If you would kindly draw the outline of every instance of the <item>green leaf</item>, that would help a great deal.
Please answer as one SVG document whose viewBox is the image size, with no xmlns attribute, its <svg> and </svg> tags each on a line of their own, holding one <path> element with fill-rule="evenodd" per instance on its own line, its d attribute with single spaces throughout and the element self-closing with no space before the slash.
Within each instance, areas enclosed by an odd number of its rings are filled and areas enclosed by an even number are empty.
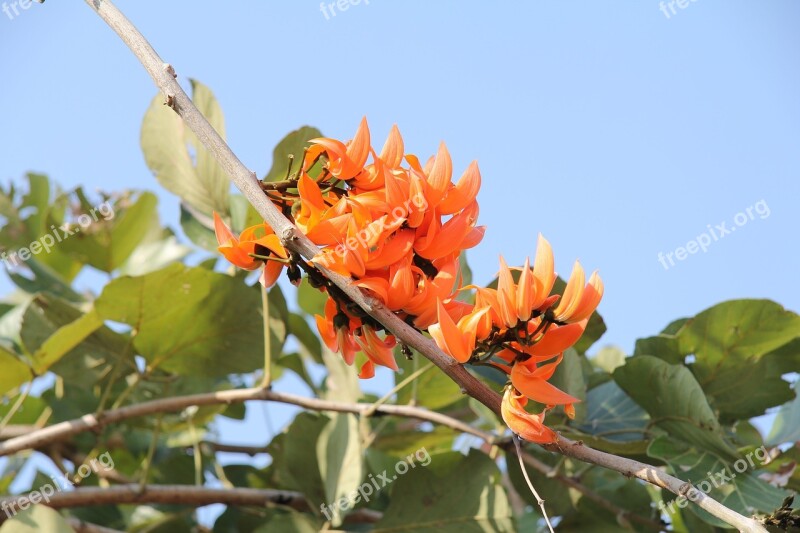
<svg viewBox="0 0 800 533">
<path fill-rule="evenodd" d="M 39 420 L 43 413 L 48 407 L 41 397 L 28 395 L 22 403 L 22 404 L 8 422 L 9 424 L 24 425 L 33 425 Z M 4 404 L 0 404 L 0 420 L 4 419 L 12 409 L 14 402 L 8 402 Z M 0 364 L 5 371 L 5 361 L 2 355 L 2 350 L 0 350 Z M 0 394 L 2 394 L 2 389 L 0 386 Z M 1 489 L 0 493 L 5 493 Z M 5 376 L 0 379 L 1 382 Z"/>
<path fill-rule="evenodd" d="M 625 442 L 646 440 L 646 432 L 650 419 L 648 414 L 635 402 L 613 381 L 608 381 L 588 391 L 586 399 L 586 405 L 587 413 L 583 423 L 578 425 L 578 428 L 587 433 L 613 441 Z"/>
<path fill-rule="evenodd" d="M 9 272 L 9 276 L 14 283 L 22 290 L 32 294 L 39 292 L 49 293 L 69 301 L 77 303 L 85 301 L 85 298 L 73 290 L 64 278 L 57 272 L 45 264 L 40 262 L 36 257 L 32 257 L 24 263 L 33 275 L 32 279 L 16 273 Z"/>
<path fill-rule="evenodd" d="M 20 207 L 33 207 L 35 210 L 28 219 L 25 220 L 31 234 L 40 235 L 46 231 L 47 214 L 49 210 L 50 198 L 50 186 L 48 176 L 35 173 L 28 173 L 26 176 L 29 183 L 29 191 L 24 197 Z"/>
<path fill-rule="evenodd" d="M 794 389 L 796 396 L 794 400 L 782 406 L 776 416 L 769 434 L 766 440 L 766 444 L 775 446 L 783 443 L 800 441 L 800 379 L 794 383 Z"/>
<path fill-rule="evenodd" d="M 549 477 L 526 463 L 526 470 L 534 486 L 542 497 L 546 499 L 546 507 L 551 516 L 565 515 L 573 509 L 573 502 L 570 496 L 568 487 L 556 478 Z M 508 476 L 518 495 L 528 504 L 538 509 L 538 505 L 525 480 L 519 465 L 519 459 L 513 451 L 508 450 L 505 454 Z M 557 469 L 562 473 L 570 475 L 573 468 L 572 461 L 552 453 L 544 452 L 539 447 L 527 446 L 525 452 L 540 462 Z"/>
<path fill-rule="evenodd" d="M 0 372 L 0 395 L 4 395 L 11 390 L 20 386 L 33 378 L 33 374 L 31 369 L 13 353 L 0 346 L 0 368 L 2 368 L 2 372 Z"/>
<path fill-rule="evenodd" d="M 686 367 L 679 365 L 671 365 L 660 359 L 650 356 L 639 356 L 628 359 L 625 365 L 616 369 L 613 376 L 617 383 L 628 395 L 648 412 L 655 424 L 677 438 L 698 446 L 701 450 L 709 450 L 728 460 L 734 460 L 738 457 L 736 452 L 723 438 L 719 423 L 709 405 L 701 388 L 692 374 Z"/>
<path fill-rule="evenodd" d="M 651 498 L 645 485 L 634 479 L 628 479 L 615 472 L 604 469 L 595 469 L 590 470 L 581 476 L 581 482 L 589 487 L 604 499 L 645 519 L 656 520 L 655 513 L 651 508 Z M 607 531 L 620 531 L 624 530 L 648 532 L 653 530 L 645 527 L 631 520 L 631 516 L 618 516 L 604 507 L 585 497 L 581 497 L 576 504 L 577 513 L 565 519 L 559 526 L 565 531 L 595 531 L 599 533 Z"/>
<path fill-rule="evenodd" d="M 192 249 L 179 243 L 174 235 L 170 235 L 163 239 L 151 242 L 145 243 L 135 249 L 125 262 L 119 267 L 118 272 L 121 275 L 128 275 L 133 276 L 146 274 L 160 269 L 170 264 L 181 260 L 192 251 Z"/>
<path fill-rule="evenodd" d="M 7 521 L 0 528 L 0 533 L 37 533 L 41 532 L 54 533 L 74 533 L 74 531 L 63 517 L 55 510 L 43 505 L 34 505 L 23 510 Z M 41 501 L 42 493 L 36 493 Z M 30 501 L 26 505 L 30 505 Z"/>
<path fill-rule="evenodd" d="M 500 483 L 500 473 L 493 461 L 481 452 L 473 450 L 446 474 L 438 475 L 433 471 L 441 456 L 433 456 L 429 468 L 418 465 L 399 477 L 391 486 L 391 501 L 382 518 L 375 526 L 374 532 L 393 531 L 442 532 L 462 533 L 498 531 L 515 531 L 512 512 L 505 491 Z"/>
<path fill-rule="evenodd" d="M 42 374 L 65 355 L 81 343 L 103 325 L 103 321 L 93 309 L 72 322 L 61 327 L 50 336 L 36 351 L 32 356 L 34 364 L 34 369 L 37 374 Z"/>
<path fill-rule="evenodd" d="M 317 460 L 320 470 L 320 474 L 324 484 L 326 499 L 330 503 L 345 501 L 348 505 L 333 505 L 332 520 L 332 527 L 338 527 L 342 521 L 341 509 L 345 507 L 352 507 L 355 503 L 353 494 L 361 482 L 364 475 L 363 450 L 359 435 L 359 424 L 358 419 L 355 415 L 348 413 L 333 413 L 329 415 L 330 421 L 322 430 L 317 441 Z"/>
<path fill-rule="evenodd" d="M 609 373 L 613 373 L 615 369 L 625 364 L 626 356 L 624 351 L 618 347 L 614 346 L 607 346 L 602 348 L 591 358 L 591 362 L 597 367 Z"/>
<path fill-rule="evenodd" d="M 214 377 L 254 371 L 262 366 L 264 344 L 259 289 L 247 286 L 237 279 L 198 267 L 190 268 L 177 263 L 159 271 L 137 277 L 120 277 L 108 284 L 95 304 L 97 311 L 104 319 L 129 324 L 135 331 L 134 345 L 150 366 L 185 375 Z M 274 355 L 279 352 L 285 339 L 285 329 L 280 329 L 280 318 L 271 323 Z M 280 313 L 280 306 L 276 300 L 275 312 Z"/>
<path fill-rule="evenodd" d="M 291 510 L 277 509 L 268 509 L 265 514 L 267 519 L 259 521 L 264 524 L 253 530 L 253 533 L 271 533 L 275 532 L 298 533 L 316 533 L 322 530 L 323 523 L 313 520 L 310 515 Z"/>
<path fill-rule="evenodd" d="M 303 412 L 298 415 L 286 430 L 275 438 L 269 446 L 269 452 L 275 466 L 277 476 L 281 487 L 302 492 L 308 501 L 311 509 L 318 515 L 321 504 L 328 503 L 324 483 L 318 461 L 317 442 L 321 433 L 330 421 L 329 417 L 320 414 Z"/>
<path fill-rule="evenodd" d="M 800 336 L 800 316 L 769 300 L 735 300 L 719 304 L 688 320 L 677 334 L 680 352 L 684 354 L 694 354 L 696 359 L 691 366 L 692 371 L 718 411 L 722 420 L 728 422 L 761 414 L 768 408 L 782 404 L 793 397 L 788 383 L 780 379 L 780 374 L 772 371 L 770 363 L 763 361 L 763 357 Z"/>
<path fill-rule="evenodd" d="M 563 358 L 550 381 L 555 386 L 565 392 L 581 400 L 586 399 L 586 384 L 582 370 L 580 357 L 572 347 L 563 352 Z M 584 401 L 575 404 L 575 422 L 580 424 L 586 417 L 586 405 Z"/>
<path fill-rule="evenodd" d="M 323 395 L 325 399 L 352 403 L 358 400 L 362 396 L 359 380 L 356 373 L 352 367 L 346 364 L 340 354 L 332 352 L 326 346 L 322 346 L 322 355 L 324 363 L 328 371 L 328 375 L 324 382 L 324 393 Z"/>
<path fill-rule="evenodd" d="M 133 202 L 129 199 L 119 200 L 106 218 L 93 208 L 93 213 L 97 220 L 93 223 L 84 227 L 77 224 L 70 224 L 70 230 L 75 234 L 64 237 L 59 246 L 69 255 L 104 272 L 112 272 L 124 263 L 144 240 L 154 225 L 158 225 L 157 210 L 157 199 L 153 193 L 143 192 Z"/>
<path fill-rule="evenodd" d="M 290 353 L 281 356 L 277 361 L 276 364 L 283 368 L 285 368 L 292 371 L 300 377 L 309 387 L 317 396 L 319 392 L 318 388 L 309 374 L 305 366 L 303 359 L 299 353 Z"/>
<path fill-rule="evenodd" d="M 290 313 L 288 321 L 289 333 L 295 337 L 300 345 L 300 351 L 302 355 L 313 360 L 315 363 L 322 364 L 322 345 L 320 339 L 311 328 L 306 320 L 302 315 L 295 313 Z"/>
<path fill-rule="evenodd" d="M 271 169 L 264 178 L 264 181 L 271 182 L 283 180 L 287 174 L 289 163 L 289 155 L 292 155 L 294 160 L 291 171 L 296 172 L 302 163 L 302 158 L 305 148 L 309 145 L 308 141 L 312 139 L 322 137 L 322 133 L 318 129 L 308 126 L 304 126 L 296 130 L 292 131 L 282 139 L 274 149 Z"/>
<path fill-rule="evenodd" d="M 24 314 L 20 333 L 22 342 L 31 356 L 35 368 L 41 373 L 49 369 L 71 383 L 87 386 L 93 385 L 102 378 L 108 376 L 113 366 L 123 359 L 129 370 L 135 368 L 132 354 L 125 350 L 127 343 L 124 337 L 103 326 L 99 316 L 92 312 L 84 313 L 62 300 L 49 295 L 38 295 L 30 304 Z"/>
<path fill-rule="evenodd" d="M 662 460 L 670 466 L 676 476 L 682 479 L 691 481 L 698 490 L 705 492 L 725 506 L 745 516 L 750 516 L 758 511 L 768 513 L 777 508 L 789 493 L 766 483 L 758 478 L 757 471 L 761 465 L 759 454 L 751 453 L 729 466 L 716 455 L 703 451 L 684 442 L 663 436 L 655 439 L 648 449 L 648 456 Z M 718 527 L 727 527 L 724 523 L 694 505 L 690 505 L 688 509 L 707 522 Z M 763 450 L 763 459 L 767 458 L 767 451 Z"/>
<path fill-rule="evenodd" d="M 153 100 L 144 117 L 141 132 L 141 146 L 148 166 L 162 186 L 205 215 L 210 215 L 215 210 L 224 216 L 228 216 L 230 182 L 205 149 L 188 129 L 182 120 L 172 109 L 165 105 L 163 96 L 159 94 Z M 224 140 L 225 134 L 221 111 L 212 94 L 206 87 L 193 80 L 194 100 Z M 191 155 L 189 148 L 194 151 Z"/>
<path fill-rule="evenodd" d="M 435 426 L 432 431 L 411 430 L 405 426 L 398 430 L 394 424 L 383 429 L 374 442 L 372 447 L 386 454 L 401 457 L 423 447 L 431 453 L 439 453 L 451 450 L 455 439 L 460 434 L 451 429 L 443 426 Z"/>
<path fill-rule="evenodd" d="M 438 410 L 464 398 L 458 385 L 438 368 L 431 368 L 420 375 L 411 383 L 403 387 L 397 394 L 396 403 L 422 406 L 432 410 Z M 395 357 L 400 371 L 394 373 L 395 384 L 399 383 L 422 367 L 430 363 L 425 358 L 418 354 L 410 360 L 400 354 L 400 349 L 396 348 Z"/>
<path fill-rule="evenodd" d="M 218 244 L 213 230 L 201 221 L 197 216 L 203 216 L 209 224 L 213 224 L 212 219 L 203 215 L 195 215 L 192 210 L 188 209 L 185 203 L 181 201 L 180 214 L 180 223 L 182 229 L 188 238 L 195 244 L 206 250 L 217 253 Z"/>
<path fill-rule="evenodd" d="M 316 314 L 324 316 L 324 306 L 327 299 L 327 294 L 311 286 L 305 277 L 298 287 L 297 294 L 298 304 L 302 311 L 312 316 Z"/>
</svg>

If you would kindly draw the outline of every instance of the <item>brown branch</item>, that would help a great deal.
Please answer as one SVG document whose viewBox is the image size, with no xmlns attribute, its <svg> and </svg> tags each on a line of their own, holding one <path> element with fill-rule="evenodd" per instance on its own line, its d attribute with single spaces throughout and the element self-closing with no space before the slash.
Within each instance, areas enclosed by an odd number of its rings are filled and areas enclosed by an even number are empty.
<svg viewBox="0 0 800 533">
<path fill-rule="evenodd" d="M 41 492 L 30 494 L 38 494 L 37 500 L 42 504 L 55 509 L 104 505 L 135 504 L 162 504 L 185 505 L 197 507 L 219 503 L 227 505 L 264 507 L 271 504 L 288 506 L 299 511 L 310 511 L 309 503 L 301 493 L 287 490 L 240 488 L 217 488 L 186 485 L 146 485 L 143 490 L 139 483 L 109 487 L 93 487 L 81 488 L 68 492 L 55 492 L 45 501 Z M 22 505 L 27 508 L 31 503 L 30 495 L 14 495 L 0 498 L 0 508 L 7 511 L 0 514 L 0 522 L 19 511 Z M 368 509 L 350 511 L 345 520 L 350 523 L 373 523 L 381 519 L 382 513 Z"/>
<path fill-rule="evenodd" d="M 588 499 L 607 509 L 615 515 L 640 524 L 656 531 L 662 531 L 666 525 L 625 509 L 608 500 L 574 478 L 559 472 L 554 468 L 543 462 L 523 450 L 522 457 L 526 465 L 530 466 L 546 476 L 555 479 L 561 483 L 580 492 Z M 514 451 L 513 443 L 504 446 L 508 452 Z"/>
<path fill-rule="evenodd" d="M 431 421 L 462 432 L 466 432 L 482 440 L 488 445 L 499 444 L 505 449 L 513 451 L 513 444 L 509 442 L 499 443 L 495 436 L 467 425 L 451 416 L 429 411 L 425 409 L 408 406 L 384 405 L 378 407 L 376 414 L 389 414 L 419 420 Z M 552 468 L 527 453 L 523 453 L 523 460 L 528 464 L 545 475 L 552 477 L 584 494 L 589 498 L 618 515 L 622 514 L 651 528 L 660 526 L 628 511 L 603 498 L 584 485 L 568 476 L 558 473 Z M 374 408 L 374 404 L 351 404 L 306 398 L 258 389 L 249 389 L 268 397 L 251 399 L 261 399 L 287 403 L 315 410 L 332 410 L 364 415 Z M 242 453 L 252 455 L 268 452 L 265 447 L 224 444 L 206 441 L 200 444 L 216 452 Z M 25 435 L 29 436 L 38 429 L 34 426 L 20 425 L 10 430 L 6 428 L 0 432 L 0 442 L 9 434 L 15 438 Z M 116 410 L 102 413 L 100 418 L 107 424 L 110 420 L 119 421 L 139 414 L 126 413 L 123 419 Z M 173 411 L 190 406 L 188 396 L 186 401 L 171 405 Z M 157 407 L 164 407 L 158 404 L 163 400 L 155 400 L 144 410 L 149 411 Z M 94 428 L 87 426 L 83 432 Z M 223 403 L 227 398 L 218 398 Z M 0 444 L 0 455 L 4 452 Z"/>
<path fill-rule="evenodd" d="M 88 414 L 76 419 L 62 422 L 13 437 L 0 443 L 0 457 L 28 449 L 36 449 L 48 444 L 71 437 L 76 434 L 132 418 L 167 412 L 177 412 L 191 406 L 199 406 L 240 403 L 251 400 L 271 401 L 295 405 L 312 410 L 342 412 L 365 414 L 375 408 L 371 403 L 349 403 L 310 398 L 258 388 L 251 388 L 165 398 L 105 411 L 98 414 Z M 412 406 L 400 405 L 380 405 L 374 414 L 394 415 L 412 418 L 450 427 L 457 431 L 493 441 L 494 437 L 463 422 L 434 411 Z"/>
<path fill-rule="evenodd" d="M 287 248 L 310 260 L 319 253 L 319 249 L 292 224 L 271 202 L 263 193 L 256 175 L 243 164 L 195 106 L 177 81 L 173 67 L 162 60 L 144 37 L 122 13 L 109 0 L 86 0 L 87 4 L 113 29 L 139 60 L 165 96 L 167 102 L 210 152 L 255 209 L 280 237 Z M 435 343 L 407 324 L 374 298 L 367 296 L 347 278 L 321 268 L 325 275 L 353 301 L 390 331 L 403 343 L 414 348 L 430 360 L 461 387 L 463 392 L 475 398 L 499 415 L 501 397 L 467 371 L 464 367 L 438 349 Z M 558 443 L 550 448 L 578 459 L 610 468 L 628 475 L 632 475 L 681 495 L 692 489 L 691 485 L 659 471 L 652 466 L 603 453 L 561 437 Z M 764 528 L 754 521 L 730 510 L 704 494 L 694 490 L 699 496 L 693 501 L 699 506 L 720 519 L 746 532 L 766 532 Z"/>
</svg>

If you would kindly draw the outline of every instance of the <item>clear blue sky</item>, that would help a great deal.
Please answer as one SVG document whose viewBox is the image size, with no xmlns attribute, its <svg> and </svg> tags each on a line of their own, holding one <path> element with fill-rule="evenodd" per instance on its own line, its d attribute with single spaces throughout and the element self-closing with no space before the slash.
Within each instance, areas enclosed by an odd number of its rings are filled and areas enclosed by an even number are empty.
<svg viewBox="0 0 800 533">
<path fill-rule="evenodd" d="M 607 287 L 600 309 L 610 329 L 603 341 L 631 351 L 635 338 L 655 333 L 674 318 L 691 315 L 727 298 L 770 298 L 796 311 L 800 310 L 798 231 L 800 220 L 800 32 L 800 3 L 789 0 L 762 2 L 695 0 L 666 17 L 655 0 L 628 2 L 511 2 L 371 0 L 324 17 L 318 1 L 253 2 L 125 1 L 117 2 L 184 81 L 191 76 L 211 86 L 224 109 L 229 142 L 246 164 L 262 175 L 269 167 L 272 147 L 287 132 L 305 123 L 319 127 L 328 136 L 348 138 L 364 114 L 379 145 L 393 122 L 398 124 L 410 150 L 425 158 L 446 140 L 458 173 L 476 158 L 483 174 L 480 221 L 488 227 L 484 242 L 469 255 L 478 281 L 487 282 L 496 270 L 498 253 L 517 264 L 534 251 L 536 233 L 543 232 L 553 245 L 559 272 L 566 275 L 577 257 L 587 269 L 599 269 Z M 0 180 L 19 180 L 28 169 L 45 172 L 66 187 L 143 188 L 159 191 L 163 220 L 177 227 L 177 199 L 161 190 L 144 163 L 139 146 L 139 126 L 155 89 L 146 73 L 108 28 L 81 2 L 51 2 L 21 12 L 12 20 L 0 12 L 0 64 L 2 100 Z M 670 253 L 721 223 L 734 228 L 737 214 L 752 206 L 753 219 L 666 270 L 657 255 Z"/>
</svg>

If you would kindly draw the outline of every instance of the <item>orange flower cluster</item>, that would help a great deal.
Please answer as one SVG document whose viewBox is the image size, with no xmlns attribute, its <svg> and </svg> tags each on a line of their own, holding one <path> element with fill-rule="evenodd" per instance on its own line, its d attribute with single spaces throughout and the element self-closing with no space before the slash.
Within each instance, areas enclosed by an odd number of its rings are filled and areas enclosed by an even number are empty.
<svg viewBox="0 0 800 533">
<path fill-rule="evenodd" d="M 459 253 L 480 243 L 485 227 L 476 226 L 478 207 L 476 197 L 482 180 L 476 162 L 471 163 L 457 182 L 452 182 L 452 161 L 444 144 L 423 166 L 415 155 L 404 153 L 404 144 L 397 127 L 393 127 L 379 154 L 371 147 L 369 127 L 363 119 L 353 139 L 347 143 L 328 138 L 312 139 L 299 171 L 287 181 L 264 188 L 267 194 L 322 251 L 311 263 L 354 279 L 355 284 L 367 290 L 399 316 L 422 331 L 427 330 L 440 348 L 459 362 L 489 365 L 509 375 L 510 381 L 503 398 L 502 415 L 509 428 L 527 440 L 542 443 L 555 442 L 555 433 L 543 424 L 546 410 L 562 404 L 569 416 L 574 416 L 574 403 L 580 401 L 548 383 L 567 348 L 578 341 L 603 294 L 603 284 L 595 271 L 586 284 L 584 271 L 577 261 L 562 296 L 551 294 L 556 278 L 551 245 L 540 235 L 533 268 L 528 259 L 521 269 L 510 269 L 501 257 L 497 288 L 462 287 L 459 265 Z M 382 326 L 357 308 L 312 266 L 289 256 L 267 224 L 249 227 L 236 238 L 215 213 L 215 227 L 220 252 L 235 265 L 251 271 L 264 266 L 260 280 L 266 287 L 274 283 L 286 263 L 293 283 L 300 280 L 299 268 L 306 270 L 313 285 L 328 293 L 323 316 L 314 316 L 323 342 L 352 366 L 359 351 L 366 356 L 358 374 L 362 379 L 374 376 L 375 364 L 398 370 L 393 351 L 396 341 L 392 334 L 381 336 Z M 534 415 L 524 409 L 529 399 L 545 405 L 543 412 Z M 460 291 L 475 289 L 474 305 L 455 298 Z"/>
<path fill-rule="evenodd" d="M 472 163 L 456 183 L 452 182 L 452 161 L 445 145 L 441 144 L 436 156 L 423 165 L 416 156 L 404 153 L 404 143 L 397 127 L 393 127 L 379 154 L 372 148 L 366 119 L 362 121 L 354 137 L 348 144 L 329 138 L 312 140 L 297 184 L 301 207 L 294 210 L 294 220 L 298 227 L 324 251 L 312 261 L 319 265 L 354 279 L 357 285 L 370 291 L 391 310 L 423 330 L 436 321 L 436 301 L 450 297 L 459 288 L 458 263 L 460 252 L 479 244 L 485 228 L 475 226 L 479 209 L 476 198 L 480 185 L 480 174 L 476 163 Z M 329 293 L 324 316 L 315 316 L 319 331 L 328 348 L 341 352 L 347 364 L 352 364 L 358 350 L 367 355 L 358 375 L 363 378 L 373 377 L 376 364 L 398 370 L 392 349 L 396 340 L 391 334 L 382 340 L 376 332 L 380 327 Z M 322 174 L 314 180 L 307 171 L 321 156 L 326 162 Z"/>
<path fill-rule="evenodd" d="M 414 154 L 405 154 L 403 140 L 395 125 L 379 154 L 371 147 L 369 128 L 364 118 L 352 140 L 347 143 L 328 138 L 313 139 L 298 173 L 280 192 L 268 191 L 270 198 L 289 215 L 300 230 L 322 250 L 313 263 L 351 278 L 401 317 L 423 330 L 437 320 L 436 302 L 450 298 L 460 288 L 459 255 L 461 251 L 475 246 L 481 241 L 485 228 L 476 226 L 478 207 L 476 199 L 482 178 L 474 161 L 456 183 L 452 181 L 452 161 L 445 145 L 441 144 L 437 154 L 423 165 Z M 382 339 L 378 333 L 383 327 L 355 309 L 328 287 L 329 296 L 323 316 L 315 316 L 322 338 L 330 349 L 341 353 L 349 365 L 362 350 L 366 357 L 359 374 L 363 379 L 374 375 L 375 365 L 398 369 L 392 350 L 396 341 L 391 334 Z M 262 281 L 268 286 L 275 281 L 287 256 L 284 249 L 258 226 L 246 229 L 237 240 L 217 217 L 217 235 L 221 252 L 235 265 L 252 270 L 264 264 Z"/>
<path fill-rule="evenodd" d="M 575 344 L 584 332 L 589 318 L 599 303 L 603 293 L 603 283 L 595 271 L 585 285 L 585 272 L 577 261 L 563 295 L 550 295 L 556 279 L 552 250 L 547 240 L 539 236 L 538 249 L 533 268 L 527 258 L 516 281 L 511 270 L 501 256 L 497 288 L 467 287 L 475 290 L 475 304 L 471 306 L 458 302 L 450 302 L 450 309 L 443 301 L 438 301 L 438 323 L 430 326 L 429 332 L 439 347 L 461 363 L 471 361 L 492 366 L 510 376 L 511 383 L 504 396 L 502 407 L 503 418 L 509 427 L 527 440 L 543 443 L 555 441 L 555 434 L 543 425 L 545 412 L 556 405 L 564 405 L 568 416 L 574 416 L 574 403 L 580 401 L 548 383 L 562 359 L 563 351 Z M 537 415 L 532 415 L 523 409 L 529 398 L 545 405 L 545 410 Z"/>
</svg>

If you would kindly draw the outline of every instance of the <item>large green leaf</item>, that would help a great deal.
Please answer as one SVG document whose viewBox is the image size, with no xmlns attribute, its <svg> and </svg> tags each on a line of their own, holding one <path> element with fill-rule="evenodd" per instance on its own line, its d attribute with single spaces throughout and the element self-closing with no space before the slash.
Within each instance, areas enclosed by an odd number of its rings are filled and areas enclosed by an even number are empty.
<svg viewBox="0 0 800 533">
<path fill-rule="evenodd" d="M 74 321 L 62 326 L 51 335 L 45 342 L 41 344 L 32 357 L 37 374 L 42 374 L 71 350 L 76 347 L 103 325 L 103 321 L 95 311 L 93 310 L 80 316 Z"/>
<path fill-rule="evenodd" d="M 124 358 L 123 363 L 130 369 L 134 368 L 133 355 L 125 350 L 126 344 L 125 338 L 102 325 L 101 317 L 93 311 L 85 313 L 66 302 L 50 295 L 39 295 L 31 301 L 24 314 L 20 333 L 22 342 L 30 354 L 35 369 L 40 374 L 50 370 L 66 379 L 71 383 L 89 386 L 95 384 L 96 380 L 109 375 L 110 369 Z"/>
<path fill-rule="evenodd" d="M 440 409 L 460 400 L 464 397 L 458 385 L 438 368 L 430 368 L 397 392 L 396 403 L 418 405 L 434 410 Z M 395 383 L 398 384 L 420 368 L 430 364 L 427 359 L 418 354 L 410 360 L 399 354 L 401 349 L 397 348 L 395 358 L 398 364 L 399 371 L 394 374 Z"/>
<path fill-rule="evenodd" d="M 85 300 L 85 297 L 75 292 L 63 277 L 57 272 L 35 257 L 31 257 L 25 264 L 32 276 L 30 277 L 24 276 L 18 273 L 9 272 L 9 276 L 14 283 L 21 289 L 31 294 L 39 292 L 49 293 L 72 302 L 81 302 Z"/>
<path fill-rule="evenodd" d="M 328 503 L 325 485 L 321 475 L 317 444 L 320 435 L 330 421 L 328 417 L 320 414 L 303 412 L 299 414 L 284 432 L 273 439 L 269 446 L 269 452 L 272 458 L 277 480 L 281 487 L 302 492 L 308 501 L 311 509 L 318 515 L 321 504 Z"/>
<path fill-rule="evenodd" d="M 391 485 L 391 501 L 382 518 L 375 526 L 374 531 L 455 532 L 459 533 L 515 531 L 513 516 L 505 491 L 500 483 L 500 473 L 493 461 L 483 453 L 474 449 L 447 472 L 436 475 L 437 461 L 443 461 L 448 454 L 432 456 L 430 465 L 423 467 L 420 463 L 403 475 L 388 473 L 389 479 L 397 479 Z"/>
<path fill-rule="evenodd" d="M 613 376 L 617 383 L 628 395 L 648 412 L 655 424 L 677 438 L 698 446 L 701 450 L 709 450 L 728 460 L 735 460 L 737 456 L 736 452 L 723 438 L 719 423 L 710 407 L 703 391 L 692 374 L 686 367 L 679 365 L 672 365 L 658 358 L 650 356 L 639 356 L 628 359 L 625 365 L 616 369 Z"/>
<path fill-rule="evenodd" d="M 144 243 L 137 247 L 117 271 L 121 275 L 143 275 L 160 269 L 171 263 L 179 261 L 190 253 L 192 249 L 179 243 L 174 235 L 168 234 L 162 239 Z"/>
<path fill-rule="evenodd" d="M 237 279 L 198 267 L 190 268 L 178 263 L 144 276 L 119 278 L 108 284 L 96 302 L 96 310 L 104 319 L 129 324 L 134 329 L 136 350 L 147 360 L 150 366 L 185 375 L 210 376 L 222 376 L 232 373 L 250 372 L 262 366 L 264 345 L 259 289 L 247 286 Z M 273 354 L 277 360 L 285 337 L 285 328 L 281 331 L 277 319 L 271 330 L 273 334 Z M 280 313 L 280 304 L 272 306 Z"/>
<path fill-rule="evenodd" d="M 794 400 L 782 406 L 776 416 L 769 434 L 766 440 L 766 444 L 771 445 L 777 445 L 789 442 L 800 442 L 800 379 L 794 383 L 794 390 L 797 396 Z"/>
<path fill-rule="evenodd" d="M 648 414 L 635 402 L 613 381 L 609 381 L 590 390 L 587 394 L 586 403 L 587 413 L 583 423 L 579 424 L 578 428 L 592 435 L 614 441 L 624 442 L 645 440 L 647 427 L 650 421 Z"/>
<path fill-rule="evenodd" d="M 581 423 L 586 417 L 586 405 L 585 401 L 587 393 L 587 388 L 583 373 L 581 369 L 581 358 L 572 347 L 564 351 L 562 360 L 550 381 L 553 385 L 582 401 L 575 404 L 575 423 Z"/>
<path fill-rule="evenodd" d="M 0 373 L 0 396 L 30 380 L 33 376 L 32 370 L 14 354 L 1 346 L 0 347 L 0 367 L 2 370 Z"/>
<path fill-rule="evenodd" d="M 74 533 L 74 530 L 68 523 L 59 513 L 59 512 L 44 505 L 36 505 L 30 506 L 30 500 L 25 504 L 26 508 L 5 522 L 0 529 L 0 533 L 38 533 L 42 532 L 53 533 Z M 41 492 L 32 494 L 40 501 L 43 501 Z"/>
<path fill-rule="evenodd" d="M 298 304 L 302 311 L 312 316 L 316 314 L 324 316 L 324 306 L 327 299 L 327 294 L 315 288 L 310 285 L 307 278 L 303 278 L 298 288 L 297 292 Z"/>
<path fill-rule="evenodd" d="M 322 137 L 322 133 L 318 129 L 308 126 L 304 126 L 296 130 L 292 131 L 282 139 L 274 149 L 273 154 L 272 165 L 264 180 L 270 182 L 283 180 L 286 177 L 289 165 L 289 155 L 293 156 L 292 172 L 299 170 L 305 148 L 309 145 L 308 141 L 312 139 Z"/>
<path fill-rule="evenodd" d="M 768 513 L 780 506 L 782 501 L 789 493 L 776 487 L 772 486 L 758 478 L 758 470 L 762 464 L 760 460 L 766 458 L 768 452 L 755 453 L 751 452 L 731 465 L 727 464 L 717 456 L 675 439 L 664 436 L 655 439 L 648 449 L 648 455 L 666 462 L 672 469 L 674 474 L 684 480 L 690 480 L 697 489 L 705 492 L 727 507 L 745 516 L 750 516 L 756 512 Z M 708 523 L 721 527 L 726 527 L 724 523 L 694 505 L 690 505 L 689 509 Z"/>
<path fill-rule="evenodd" d="M 102 213 L 93 207 L 93 215 L 88 218 L 93 223 L 83 226 L 74 222 L 70 227 L 71 235 L 65 236 L 58 246 L 71 256 L 104 272 L 112 272 L 123 264 L 158 224 L 157 211 L 157 199 L 153 193 L 145 192 L 138 195 L 135 200 L 128 197 L 113 204 L 104 204 Z"/>
<path fill-rule="evenodd" d="M 141 128 L 141 145 L 146 163 L 162 186 L 202 213 L 209 216 L 214 210 L 224 215 L 228 215 L 230 181 L 211 156 L 188 129 L 182 120 L 172 109 L 165 105 L 163 95 L 156 95 L 146 113 Z M 224 140 L 225 134 L 222 113 L 210 90 L 193 79 L 193 101 Z"/>
<path fill-rule="evenodd" d="M 769 361 L 765 361 L 763 357 L 800 336 L 800 316 L 769 300 L 735 300 L 719 304 L 688 320 L 676 334 L 681 354 L 695 354 L 695 361 L 691 366 L 693 372 L 719 412 L 722 419 L 728 421 L 756 416 L 768 408 L 785 403 L 793 396 L 788 383 L 782 380 Z"/>
<path fill-rule="evenodd" d="M 359 433 L 359 421 L 355 415 L 348 413 L 333 413 L 329 415 L 330 420 L 320 433 L 316 444 L 317 448 L 317 460 L 325 489 L 326 501 L 331 502 L 340 502 L 343 498 L 351 506 L 355 504 L 352 494 L 360 484 L 364 475 L 363 454 L 363 449 Z M 331 521 L 334 528 L 342 524 L 341 506 L 333 506 Z"/>
</svg>

